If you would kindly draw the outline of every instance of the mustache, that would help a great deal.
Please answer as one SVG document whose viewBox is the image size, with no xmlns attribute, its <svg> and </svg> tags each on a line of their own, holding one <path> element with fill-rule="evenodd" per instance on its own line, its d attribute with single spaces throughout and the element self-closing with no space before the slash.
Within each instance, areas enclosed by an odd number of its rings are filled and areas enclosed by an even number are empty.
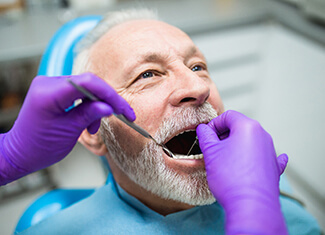
<svg viewBox="0 0 325 235">
<path fill-rule="evenodd" d="M 194 107 L 194 106 L 183 107 L 179 108 L 173 112 L 170 116 L 164 118 L 162 123 L 154 135 L 154 137 L 158 143 L 163 143 L 167 139 L 172 137 L 179 132 L 190 126 L 196 126 L 202 123 L 206 123 L 210 122 L 214 118 L 218 116 L 217 111 L 213 108 L 211 104 L 205 101 L 202 105 Z"/>
</svg>

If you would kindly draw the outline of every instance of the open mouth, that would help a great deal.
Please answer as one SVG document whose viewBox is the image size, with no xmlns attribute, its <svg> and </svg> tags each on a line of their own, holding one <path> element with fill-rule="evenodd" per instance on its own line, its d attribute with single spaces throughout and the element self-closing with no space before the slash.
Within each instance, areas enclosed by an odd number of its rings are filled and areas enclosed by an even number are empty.
<svg viewBox="0 0 325 235">
<path fill-rule="evenodd" d="M 185 131 L 180 133 L 175 136 L 166 143 L 165 144 L 168 149 L 174 154 L 174 159 L 202 159 L 203 157 L 202 153 L 196 140 L 196 131 L 194 130 L 187 130 Z M 196 144 L 193 143 L 196 141 Z"/>
</svg>

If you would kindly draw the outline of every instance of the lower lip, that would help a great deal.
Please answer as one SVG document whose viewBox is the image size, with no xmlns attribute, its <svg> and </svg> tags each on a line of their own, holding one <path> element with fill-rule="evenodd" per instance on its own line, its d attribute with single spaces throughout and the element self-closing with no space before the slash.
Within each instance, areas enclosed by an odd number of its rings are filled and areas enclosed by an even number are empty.
<svg viewBox="0 0 325 235">
<path fill-rule="evenodd" d="M 166 160 L 167 158 L 169 162 L 174 165 L 179 165 L 183 167 L 183 166 L 190 167 L 196 167 L 194 168 L 201 167 L 205 167 L 204 160 L 204 158 L 198 159 L 175 159 L 170 157 L 164 153 Z"/>
</svg>

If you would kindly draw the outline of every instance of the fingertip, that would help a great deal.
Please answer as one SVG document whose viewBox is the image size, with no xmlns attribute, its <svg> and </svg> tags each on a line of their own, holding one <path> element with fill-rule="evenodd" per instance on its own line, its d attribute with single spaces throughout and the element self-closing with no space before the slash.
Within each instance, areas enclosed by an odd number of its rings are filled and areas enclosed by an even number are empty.
<svg viewBox="0 0 325 235">
<path fill-rule="evenodd" d="M 125 116 L 129 121 L 134 122 L 136 118 L 136 116 L 134 110 L 131 108 L 133 107 L 127 106 L 127 109 L 124 113 Z"/>
<path fill-rule="evenodd" d="M 97 133 L 98 130 L 100 126 L 101 121 L 100 120 L 99 118 L 98 120 L 96 120 L 87 127 L 87 129 L 90 134 L 94 134 Z"/>
<path fill-rule="evenodd" d="M 287 154 L 283 153 L 285 154 L 282 154 L 278 157 L 281 157 L 282 160 L 285 165 L 287 165 L 289 159 Z"/>
<path fill-rule="evenodd" d="M 71 110 L 76 119 L 80 119 L 84 124 L 84 128 L 85 128 L 92 124 L 95 120 L 99 120 L 103 117 L 109 116 L 113 114 L 113 108 L 109 105 L 103 102 L 97 102 L 88 101 L 90 102 L 86 102 Z"/>
<path fill-rule="evenodd" d="M 287 154 L 283 154 L 283 157 L 285 160 L 287 164 L 289 160 L 289 158 Z"/>
<path fill-rule="evenodd" d="M 207 128 L 209 128 L 207 124 L 202 123 L 198 125 L 196 129 L 197 136 L 199 136 L 206 132 Z"/>
<path fill-rule="evenodd" d="M 286 167 L 288 162 L 288 158 L 287 154 L 281 154 L 277 159 L 278 164 L 280 169 L 280 176 L 283 173 Z"/>
<path fill-rule="evenodd" d="M 197 136 L 199 140 L 200 143 L 200 141 L 202 142 L 209 141 L 216 138 L 218 139 L 218 137 L 214 130 L 210 128 L 207 124 L 200 124 L 197 126 L 196 133 L 197 131 Z"/>
<path fill-rule="evenodd" d="M 92 105 L 96 106 L 94 108 L 96 111 L 97 117 L 95 117 L 95 119 L 102 118 L 102 117 L 109 116 L 113 114 L 113 108 L 109 105 L 103 102 L 97 102 Z"/>
<path fill-rule="evenodd" d="M 206 127 L 204 126 L 208 125 L 204 123 L 200 123 L 197 127 L 197 129 L 201 129 Z"/>
</svg>

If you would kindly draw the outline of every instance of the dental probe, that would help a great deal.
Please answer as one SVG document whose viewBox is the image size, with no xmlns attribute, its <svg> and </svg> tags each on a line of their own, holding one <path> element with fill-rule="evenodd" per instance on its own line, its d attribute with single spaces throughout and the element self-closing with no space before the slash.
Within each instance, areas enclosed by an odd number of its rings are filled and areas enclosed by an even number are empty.
<svg viewBox="0 0 325 235">
<path fill-rule="evenodd" d="M 199 144 L 197 143 L 198 141 L 198 137 L 196 137 L 196 138 L 190 149 L 187 154 L 187 157 L 192 150 L 195 145 L 195 144 Z"/>
<path fill-rule="evenodd" d="M 128 121 L 123 115 L 118 115 L 114 114 L 116 117 L 127 125 L 135 130 L 143 136 L 154 141 L 157 145 L 161 146 L 163 149 L 169 156 L 174 158 L 174 154 L 163 144 L 158 143 L 148 132 L 139 126 L 137 125 L 133 122 Z"/>
<path fill-rule="evenodd" d="M 153 140 L 156 144 L 162 147 L 166 154 L 173 158 L 175 157 L 173 153 L 163 144 L 158 143 L 148 132 L 133 122 L 131 122 L 125 118 L 125 116 L 121 114 L 117 115 L 118 114 L 114 114 L 115 118 L 116 117 L 130 127 L 146 138 Z M 97 97 L 84 88 L 79 85 L 78 85 L 71 80 L 69 79 L 67 79 L 68 82 L 79 91 L 92 101 L 101 101 Z M 70 110 L 71 109 L 70 107 L 66 110 Z"/>
</svg>

